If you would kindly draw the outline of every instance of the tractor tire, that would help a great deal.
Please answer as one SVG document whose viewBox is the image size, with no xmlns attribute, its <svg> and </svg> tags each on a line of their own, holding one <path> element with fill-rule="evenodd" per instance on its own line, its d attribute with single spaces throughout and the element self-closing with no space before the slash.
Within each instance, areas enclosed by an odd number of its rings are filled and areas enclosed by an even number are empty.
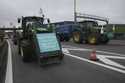
<svg viewBox="0 0 125 83">
<path fill-rule="evenodd" d="M 21 55 L 21 49 L 19 45 L 18 46 L 17 51 L 18 49 L 18 54 Z"/>
<path fill-rule="evenodd" d="M 67 42 L 71 39 L 69 37 L 65 37 L 65 41 Z"/>
<path fill-rule="evenodd" d="M 14 45 L 17 45 L 17 41 L 15 40 L 13 41 Z"/>
<path fill-rule="evenodd" d="M 20 49 L 21 53 L 22 61 L 25 62 L 29 62 L 28 56 L 27 58 L 25 52 L 23 48 Z"/>
<path fill-rule="evenodd" d="M 103 44 L 107 44 L 109 41 L 109 39 L 107 35 L 102 35 L 101 38 L 101 43 Z"/>
<path fill-rule="evenodd" d="M 73 42 L 78 43 L 82 43 L 83 41 L 81 35 L 82 34 L 78 31 L 74 31 L 73 34 L 72 38 L 73 36 Z"/>
<path fill-rule="evenodd" d="M 26 43 L 29 43 L 25 41 L 23 44 L 22 46 L 21 44 L 20 50 L 20 54 L 22 58 L 22 61 L 25 62 L 30 62 L 31 60 L 31 56 L 30 58 L 31 54 L 30 56 L 31 53 L 29 53 L 30 51 L 29 52 L 30 46 Z"/>
<path fill-rule="evenodd" d="M 20 51 L 21 48 L 19 39 L 17 45 L 18 54 L 21 55 L 21 49 Z"/>
<path fill-rule="evenodd" d="M 59 60 L 63 60 L 64 56 L 64 54 L 62 54 L 59 56 Z"/>
<path fill-rule="evenodd" d="M 62 42 L 65 40 L 63 35 L 59 35 L 59 40 Z"/>
<path fill-rule="evenodd" d="M 97 36 L 95 35 L 90 35 L 89 37 L 88 35 L 87 42 L 88 44 L 95 45 L 99 44 L 99 41 Z"/>
</svg>

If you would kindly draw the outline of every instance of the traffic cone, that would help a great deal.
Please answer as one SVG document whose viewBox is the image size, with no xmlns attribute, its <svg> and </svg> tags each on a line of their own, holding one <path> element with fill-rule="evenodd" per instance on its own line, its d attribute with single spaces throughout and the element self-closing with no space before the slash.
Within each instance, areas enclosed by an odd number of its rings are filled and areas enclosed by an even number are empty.
<svg viewBox="0 0 125 83">
<path fill-rule="evenodd" d="M 90 55 L 90 60 L 94 61 L 98 61 L 99 60 L 96 55 L 96 51 L 97 50 L 93 49 Z"/>
</svg>

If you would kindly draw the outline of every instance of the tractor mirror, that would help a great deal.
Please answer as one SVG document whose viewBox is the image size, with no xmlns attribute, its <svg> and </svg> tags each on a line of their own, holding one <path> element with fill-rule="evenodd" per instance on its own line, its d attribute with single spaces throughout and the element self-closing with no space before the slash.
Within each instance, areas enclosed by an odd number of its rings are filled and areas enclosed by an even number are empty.
<svg viewBox="0 0 125 83">
<path fill-rule="evenodd" d="M 50 19 L 47 19 L 48 25 L 50 23 Z"/>
<path fill-rule="evenodd" d="M 20 23 L 21 19 L 19 17 L 18 19 L 18 23 Z"/>
</svg>

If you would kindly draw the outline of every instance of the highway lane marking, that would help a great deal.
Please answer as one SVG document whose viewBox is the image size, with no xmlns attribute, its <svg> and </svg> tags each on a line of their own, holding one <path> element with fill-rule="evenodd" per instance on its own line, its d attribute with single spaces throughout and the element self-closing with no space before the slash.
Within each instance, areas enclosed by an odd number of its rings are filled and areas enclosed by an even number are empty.
<svg viewBox="0 0 125 83">
<path fill-rule="evenodd" d="M 66 48 L 70 50 L 83 51 L 90 51 L 90 52 L 94 49 L 81 48 L 76 47 L 68 45 L 66 46 L 64 45 L 61 47 Z M 114 55 L 125 56 L 125 54 L 121 54 L 113 52 L 109 52 L 105 51 L 96 50 L 96 52 L 101 53 L 109 54 Z"/>
<path fill-rule="evenodd" d="M 68 49 L 64 48 L 62 48 L 62 51 L 65 53 L 70 53 Z"/>
<path fill-rule="evenodd" d="M 109 52 L 111 53 L 108 52 L 100 51 L 97 50 L 96 52 L 101 53 L 110 54 L 114 55 L 113 54 L 118 56 L 112 56 L 104 55 L 97 55 L 100 60 L 106 64 L 114 66 L 125 69 L 125 66 L 122 65 L 113 61 L 108 59 L 108 58 L 119 59 L 125 59 L 125 57 L 123 57 L 123 54 L 113 53 Z M 75 49 L 71 48 L 66 48 L 69 50 L 75 51 L 73 50 L 78 51 L 92 51 L 92 49 L 85 49 L 79 48 Z M 119 56 L 117 55 L 121 55 Z M 125 55 L 124 54 L 124 56 L 125 56 Z"/>
<path fill-rule="evenodd" d="M 85 58 L 80 57 L 75 55 L 70 54 L 70 52 L 67 52 L 70 50 L 66 48 L 64 48 L 62 49 L 64 54 L 68 56 L 70 56 L 79 60 L 84 61 L 97 65 L 110 69 L 121 73 L 125 74 L 125 70 L 120 69 L 112 66 L 101 63 L 92 61 Z"/>
<path fill-rule="evenodd" d="M 107 55 L 104 57 L 108 58 L 119 59 L 125 59 L 125 57 L 119 56 L 111 56 Z"/>
<path fill-rule="evenodd" d="M 114 53 L 110 52 L 102 51 L 97 50 L 96 52 L 101 53 L 109 54 L 116 55 L 118 56 L 116 56 L 102 55 L 97 55 L 97 56 L 100 60 L 106 64 L 110 65 L 124 69 L 125 69 L 125 66 L 122 65 L 118 63 L 108 59 L 108 58 L 119 59 L 125 59 L 125 55 L 123 54 Z M 66 49 L 70 50 L 75 51 L 73 50 L 78 51 L 92 51 L 94 49 L 89 49 L 79 48 L 75 47 L 71 48 L 72 46 L 71 47 Z M 124 56 L 124 57 L 123 58 L 123 56 Z"/>
<path fill-rule="evenodd" d="M 12 59 L 11 46 L 9 40 L 7 40 L 8 44 L 8 56 L 7 65 L 7 69 L 6 74 L 5 83 L 13 83 L 13 79 L 12 66 Z"/>
<path fill-rule="evenodd" d="M 125 69 L 125 66 L 122 65 L 109 59 L 110 58 L 121 59 L 125 59 L 125 57 L 112 56 L 111 57 L 106 55 L 97 55 L 97 58 L 103 62 L 103 63 L 113 66 L 120 68 Z"/>
</svg>

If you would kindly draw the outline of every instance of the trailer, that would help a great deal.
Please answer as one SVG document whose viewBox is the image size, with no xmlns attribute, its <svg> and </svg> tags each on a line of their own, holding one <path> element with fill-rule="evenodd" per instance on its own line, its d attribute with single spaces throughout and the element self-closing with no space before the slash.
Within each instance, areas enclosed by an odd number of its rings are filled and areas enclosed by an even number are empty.
<svg viewBox="0 0 125 83">
<path fill-rule="evenodd" d="M 73 29 L 72 29 L 74 22 L 72 21 L 66 21 L 62 22 L 53 23 L 55 26 L 56 27 L 55 30 L 61 42 L 62 41 L 69 41 L 72 35 L 73 34 L 71 34 Z"/>
</svg>

